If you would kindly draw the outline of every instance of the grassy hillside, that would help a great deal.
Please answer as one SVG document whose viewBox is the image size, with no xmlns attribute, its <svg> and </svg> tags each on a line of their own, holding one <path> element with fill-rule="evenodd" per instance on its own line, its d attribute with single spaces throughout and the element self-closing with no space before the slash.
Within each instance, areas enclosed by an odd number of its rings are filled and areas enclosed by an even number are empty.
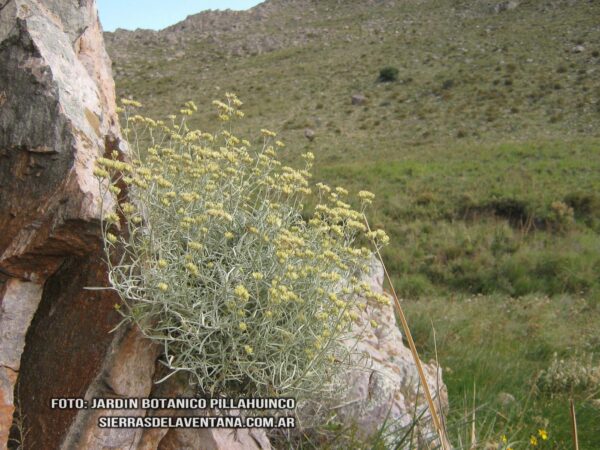
<svg viewBox="0 0 600 450">
<path fill-rule="evenodd" d="M 333 1 L 270 0 L 248 12 L 203 13 L 158 33 L 147 31 L 106 33 L 119 94 L 143 101 L 143 112 L 159 119 L 178 110 L 190 98 L 202 107 L 191 124 L 200 127 L 216 119 L 209 102 L 231 90 L 244 99 L 247 118 L 239 124 L 238 133 L 256 141 L 263 126 L 276 130 L 287 144 L 284 157 L 293 163 L 306 148 L 317 154 L 316 179 L 356 190 L 366 188 L 378 194 L 371 222 L 386 229 L 393 239 L 384 256 L 407 309 L 426 357 L 435 357 L 433 322 L 440 364 L 445 368 L 454 416 L 474 400 L 483 408 L 475 417 L 483 431 L 493 418 L 490 434 L 496 441 L 503 432 L 523 442 L 513 448 L 526 448 L 530 434 L 546 427 L 555 448 L 564 448 L 570 442 L 568 398 L 572 393 L 578 407 L 582 449 L 600 446 L 599 342 L 600 328 L 600 38 L 600 3 L 588 1 L 521 1 L 515 9 L 500 10 L 499 3 L 480 0 Z M 379 71 L 388 65 L 399 69 L 396 82 L 379 82 Z M 590 376 L 584 384 L 565 374 L 581 369 Z M 512 406 L 502 405 L 506 393 L 516 398 Z M 306 127 L 315 131 L 313 142 L 304 137 Z M 360 105 L 350 102 L 354 94 L 365 96 Z"/>
</svg>

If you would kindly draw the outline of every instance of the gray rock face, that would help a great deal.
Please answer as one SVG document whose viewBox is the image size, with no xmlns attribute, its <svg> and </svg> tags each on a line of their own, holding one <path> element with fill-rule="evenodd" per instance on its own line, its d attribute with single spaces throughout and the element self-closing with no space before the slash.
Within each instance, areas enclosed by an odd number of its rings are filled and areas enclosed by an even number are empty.
<svg viewBox="0 0 600 450">
<path fill-rule="evenodd" d="M 89 237 L 84 230 L 67 227 L 70 221 L 90 221 L 98 218 L 100 198 L 98 184 L 92 175 L 94 159 L 104 153 L 106 140 L 115 144 L 119 139 L 114 103 L 114 86 L 108 69 L 96 73 L 96 66 L 107 65 L 108 58 L 101 44 L 102 38 L 97 23 L 95 36 L 88 30 L 77 38 L 64 32 L 60 19 L 63 14 L 69 20 L 76 22 L 66 11 L 74 8 L 80 13 L 96 14 L 87 4 L 77 9 L 65 2 L 67 8 L 50 10 L 47 2 L 13 0 L 2 11 L 1 20 L 0 75 L 0 89 L 4 99 L 0 112 L 0 153 L 3 163 L 0 167 L 0 194 L 4 200 L 0 206 L 0 229 L 5 230 L 0 237 L 0 259 L 9 272 L 20 275 L 30 272 L 49 275 L 60 261 L 60 252 L 68 248 L 72 251 L 90 246 Z M 41 255 L 37 247 L 43 247 L 49 239 L 57 249 Z"/>
<path fill-rule="evenodd" d="M 20 367 L 21 356 L 25 343 L 25 334 L 41 299 L 42 285 L 35 283 L 12 279 L 5 284 L 3 293 L 1 294 L 2 302 L 0 306 L 0 445 L 5 445 L 9 437 L 9 431 L 12 424 L 13 413 L 15 408 L 14 389 Z"/>
</svg>

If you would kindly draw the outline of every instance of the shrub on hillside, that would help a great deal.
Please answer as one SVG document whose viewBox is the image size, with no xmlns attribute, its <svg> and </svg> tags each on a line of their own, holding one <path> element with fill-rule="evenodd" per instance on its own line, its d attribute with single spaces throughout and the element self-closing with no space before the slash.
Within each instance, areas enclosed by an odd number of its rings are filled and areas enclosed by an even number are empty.
<svg viewBox="0 0 600 450">
<path fill-rule="evenodd" d="M 383 82 L 392 82 L 397 81 L 399 73 L 399 71 L 396 67 L 388 66 L 381 69 L 379 75 L 378 81 Z"/>
<path fill-rule="evenodd" d="M 555 353 L 553 359 L 549 367 L 541 372 L 537 382 L 537 387 L 543 392 L 551 394 L 571 394 L 575 391 L 585 391 L 591 389 L 596 389 L 600 380 L 600 366 L 594 363 L 592 355 L 587 355 L 583 357 L 574 356 L 567 359 L 559 359 Z"/>
<path fill-rule="evenodd" d="M 563 232 L 569 229 L 574 223 L 574 209 L 567 204 L 561 201 L 555 201 L 550 204 L 550 212 L 548 218 L 550 225 L 553 226 L 556 231 Z"/>
<path fill-rule="evenodd" d="M 575 217 L 593 228 L 597 227 L 598 222 L 600 222 L 600 195 L 594 192 L 575 191 L 565 196 L 564 201 L 567 205 L 573 209 Z"/>
<path fill-rule="evenodd" d="M 366 298 L 387 303 L 387 297 L 373 293 L 361 279 L 367 270 L 372 251 L 354 246 L 358 236 L 364 235 L 380 247 L 388 241 L 384 231 L 366 232 L 363 210 L 373 197 L 369 192 L 361 191 L 362 211 L 353 210 L 346 202 L 347 190 L 316 184 L 317 207 L 308 221 L 302 218 L 304 198 L 312 193 L 309 183 L 313 154 L 304 154 L 305 167 L 299 170 L 280 164 L 276 153 L 284 146 L 271 131 L 262 130 L 262 143 L 257 148 L 232 134 L 231 122 L 242 114 L 237 96 L 228 93 L 226 102 L 214 101 L 224 128 L 214 133 L 190 130 L 184 121 L 171 116 L 169 124 L 126 112 L 126 134 L 133 150 L 132 164 L 101 157 L 94 172 L 115 195 L 126 185 L 128 199 L 120 202 L 116 212 L 106 212 L 103 221 L 110 283 L 123 299 L 119 309 L 126 321 L 135 323 L 147 337 L 161 344 L 164 350 L 163 363 L 174 372 L 185 371 L 202 394 L 233 396 L 266 396 L 325 397 L 336 390 L 335 377 L 349 360 L 349 352 L 341 342 L 352 333 L 352 322 L 358 319 L 358 309 L 366 308 Z M 181 114 L 192 115 L 197 107 L 189 101 Z M 136 102 L 126 101 L 125 106 L 136 106 Z M 143 132 L 148 139 L 141 145 Z"/>
</svg>

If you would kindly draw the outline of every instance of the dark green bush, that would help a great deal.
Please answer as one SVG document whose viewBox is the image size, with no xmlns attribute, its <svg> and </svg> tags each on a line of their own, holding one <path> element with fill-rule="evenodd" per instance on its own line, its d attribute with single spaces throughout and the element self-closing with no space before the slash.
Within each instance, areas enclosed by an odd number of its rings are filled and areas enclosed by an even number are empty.
<svg viewBox="0 0 600 450">
<path fill-rule="evenodd" d="M 579 191 L 568 194 L 563 201 L 574 210 L 575 216 L 578 219 L 585 221 L 600 217 L 600 195 L 594 192 L 586 192 Z"/>
<path fill-rule="evenodd" d="M 397 81 L 399 73 L 399 70 L 394 67 L 388 66 L 381 69 L 380 72 L 379 76 L 378 81 L 383 82 L 392 82 Z"/>
</svg>

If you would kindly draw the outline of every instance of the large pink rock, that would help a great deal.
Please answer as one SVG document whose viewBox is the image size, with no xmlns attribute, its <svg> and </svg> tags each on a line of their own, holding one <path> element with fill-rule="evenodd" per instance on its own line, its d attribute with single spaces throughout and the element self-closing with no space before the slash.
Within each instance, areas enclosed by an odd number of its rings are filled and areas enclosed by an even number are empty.
<svg viewBox="0 0 600 450">
<path fill-rule="evenodd" d="M 412 427 L 414 419 L 418 418 L 412 432 L 413 442 L 406 442 L 406 448 L 428 448 L 437 441 L 437 432 L 434 428 L 412 354 L 408 347 L 404 345 L 402 333 L 397 323 L 391 296 L 388 306 L 374 303 L 362 313 L 355 330 L 363 332 L 360 340 L 350 340 L 346 344 L 357 353 L 368 357 L 354 369 L 347 373 L 346 380 L 349 388 L 342 406 L 336 410 L 339 419 L 349 426 L 357 426 L 359 436 L 365 438 L 378 432 L 384 424 L 388 423 L 386 431 L 390 439 L 389 445 L 393 447 L 393 440 L 401 436 Z M 442 413 L 448 409 L 447 389 L 442 379 L 441 368 L 433 361 L 427 364 L 422 363 L 429 390 L 435 398 L 437 410 Z M 384 270 L 380 262 L 374 260 L 369 283 L 373 291 L 383 295 Z M 371 325 L 372 320 L 378 323 L 376 328 Z"/>
<path fill-rule="evenodd" d="M 12 0 L 4 3 L 0 15 L 0 193 L 0 322 L 2 329 L 0 336 L 0 447 L 5 447 L 16 400 L 20 403 L 32 448 L 56 448 L 73 420 L 74 412 L 49 411 L 47 400 L 53 396 L 76 396 L 84 394 L 97 373 L 113 336 L 108 333 L 119 318 L 111 308 L 117 298 L 110 292 L 87 292 L 83 287 L 104 284 L 107 278 L 100 257 L 99 223 L 101 198 L 98 182 L 92 174 L 95 159 L 119 146 L 120 138 L 114 98 L 114 86 L 93 1 L 68 2 Z M 12 394 L 19 379 L 18 399 Z M 103 200 L 110 207 L 112 198 Z"/>
</svg>

